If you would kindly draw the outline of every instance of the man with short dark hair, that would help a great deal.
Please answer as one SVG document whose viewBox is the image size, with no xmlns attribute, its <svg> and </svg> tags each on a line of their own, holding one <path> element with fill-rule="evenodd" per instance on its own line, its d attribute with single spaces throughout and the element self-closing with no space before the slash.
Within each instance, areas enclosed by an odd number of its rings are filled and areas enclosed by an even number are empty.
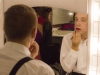
<svg viewBox="0 0 100 75">
<path fill-rule="evenodd" d="M 0 75 L 16 75 L 14 74 L 19 75 L 54 75 L 54 73 L 52 69 L 46 64 L 39 60 L 36 60 L 34 59 L 38 54 L 39 47 L 37 43 L 34 41 L 36 36 L 37 28 L 37 19 L 35 11 L 31 8 L 25 5 L 19 4 L 20 5 L 15 5 L 10 7 L 4 14 L 4 31 L 7 41 L 8 42 L 6 42 L 4 47 L 0 49 Z M 16 70 L 16 73 L 14 73 L 15 71 L 14 67 L 15 69 L 16 62 L 20 64 L 16 66 L 18 67 L 18 66 L 22 64 L 18 70 Z M 23 61 L 22 59 L 27 57 L 29 60 L 27 61 L 25 60 Z M 20 59 L 22 63 L 20 63 L 18 62 L 20 62 Z M 24 62 L 25 61 L 26 61 L 26 63 Z"/>
</svg>

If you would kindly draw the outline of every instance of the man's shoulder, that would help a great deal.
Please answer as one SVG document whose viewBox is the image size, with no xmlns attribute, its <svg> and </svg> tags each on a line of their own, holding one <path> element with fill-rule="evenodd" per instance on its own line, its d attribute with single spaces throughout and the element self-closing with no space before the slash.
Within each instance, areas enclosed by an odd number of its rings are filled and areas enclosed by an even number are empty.
<svg viewBox="0 0 100 75">
<path fill-rule="evenodd" d="M 50 75 L 51 74 L 54 75 L 54 73 L 50 66 L 43 62 L 44 61 L 34 59 L 32 60 L 27 63 L 25 63 L 25 67 L 28 69 L 30 69 L 30 71 L 34 71 L 33 70 L 40 73 L 41 71 L 43 74 L 47 73 L 45 74 Z M 50 74 L 49 74 L 49 73 L 50 73 Z"/>
<path fill-rule="evenodd" d="M 45 69 L 48 68 L 46 69 L 51 69 L 49 65 L 48 65 L 44 62 L 40 60 L 32 59 L 34 60 L 29 61 L 28 64 L 29 65 L 33 68 L 33 67 Z"/>
<path fill-rule="evenodd" d="M 48 67 L 50 66 L 48 65 L 44 62 L 40 60 L 34 59 L 28 62 L 30 63 L 27 64 L 31 65 L 38 67 L 45 67 L 43 68 Z M 37 65 L 38 65 L 39 66 L 37 66 Z"/>
</svg>

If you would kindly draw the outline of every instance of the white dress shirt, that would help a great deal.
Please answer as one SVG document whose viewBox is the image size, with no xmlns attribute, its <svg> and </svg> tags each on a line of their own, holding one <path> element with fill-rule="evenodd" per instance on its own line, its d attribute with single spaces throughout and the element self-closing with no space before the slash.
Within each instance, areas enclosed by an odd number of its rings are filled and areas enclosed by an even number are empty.
<svg viewBox="0 0 100 75">
<path fill-rule="evenodd" d="M 11 42 L 7 42 L 4 47 L 0 49 L 0 75 L 9 75 L 9 73 L 10 73 L 12 69 L 19 60 L 23 58 L 28 56 L 29 57 L 30 56 L 30 52 L 27 47 L 26 47 L 23 45 L 17 43 Z M 39 60 L 34 59 L 32 60 L 31 60 L 27 62 L 23 65 L 21 66 L 23 67 L 19 67 L 21 68 L 17 71 L 16 75 L 54 75 L 54 71 L 52 70 L 50 66 L 49 66 L 43 62 Z"/>
<path fill-rule="evenodd" d="M 86 62 L 87 48 L 87 38 L 83 43 L 82 39 L 80 45 L 79 44 L 79 49 L 80 50 L 76 51 L 71 48 L 72 44 L 71 40 L 72 36 L 72 33 L 70 33 L 68 34 L 63 37 L 61 49 L 60 58 L 61 65 L 64 70 L 68 73 L 73 72 L 71 71 L 79 73 L 86 74 Z"/>
</svg>

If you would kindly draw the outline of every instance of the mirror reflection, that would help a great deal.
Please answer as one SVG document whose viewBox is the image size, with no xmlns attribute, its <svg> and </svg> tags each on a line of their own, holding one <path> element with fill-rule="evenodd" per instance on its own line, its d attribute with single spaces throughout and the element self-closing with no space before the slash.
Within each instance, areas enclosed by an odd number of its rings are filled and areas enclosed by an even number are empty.
<svg viewBox="0 0 100 75">
<path fill-rule="evenodd" d="M 54 71 L 56 75 L 63 75 L 67 74 L 76 75 L 86 75 L 86 63 L 87 45 L 87 41 L 88 23 L 88 18 L 87 14 L 83 14 L 76 12 L 71 11 L 63 9 L 50 7 L 31 7 L 36 11 L 38 20 L 37 28 L 37 32 L 35 40 L 39 45 L 40 49 L 38 55 L 34 58 L 40 60 L 41 60 L 48 64 Z"/>
<path fill-rule="evenodd" d="M 39 37 L 41 40 L 39 43 L 40 47 L 40 51 L 38 57 L 37 55 L 36 59 L 39 59 L 43 61 L 52 67 L 57 75 L 65 75 L 67 72 L 67 74 L 76 75 L 85 75 L 86 73 L 86 61 L 87 45 L 87 41 L 88 23 L 88 18 L 87 14 L 83 14 L 75 12 L 74 12 L 67 10 L 58 8 L 44 7 L 31 7 L 36 10 L 38 18 L 38 33 L 36 39 L 36 41 L 39 41 Z M 41 33 L 41 38 L 39 33 L 39 32 Z"/>
</svg>

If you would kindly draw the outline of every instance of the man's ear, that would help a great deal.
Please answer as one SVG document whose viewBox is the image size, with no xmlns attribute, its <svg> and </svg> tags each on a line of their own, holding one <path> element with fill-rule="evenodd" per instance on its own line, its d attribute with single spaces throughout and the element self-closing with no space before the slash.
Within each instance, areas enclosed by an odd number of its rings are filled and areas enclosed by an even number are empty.
<svg viewBox="0 0 100 75">
<path fill-rule="evenodd" d="M 37 30 L 37 28 L 35 28 L 34 30 L 33 28 L 32 34 L 32 38 L 36 38 Z"/>
</svg>

